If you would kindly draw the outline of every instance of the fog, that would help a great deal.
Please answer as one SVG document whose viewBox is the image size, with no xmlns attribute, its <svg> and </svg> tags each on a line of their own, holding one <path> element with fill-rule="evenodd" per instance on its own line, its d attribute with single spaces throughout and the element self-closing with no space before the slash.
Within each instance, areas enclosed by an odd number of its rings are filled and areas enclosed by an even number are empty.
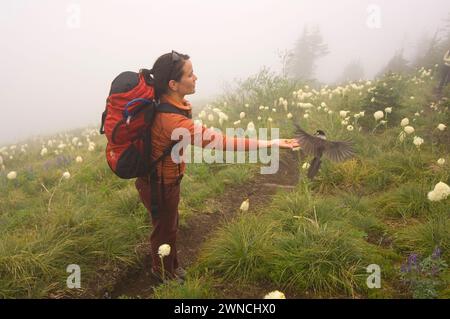
<svg viewBox="0 0 450 319">
<path fill-rule="evenodd" d="M 450 0 L 385 0 L 381 1 L 349 0 L 332 1 L 318 0 L 228 0 L 216 1 L 194 0 L 149 1 L 127 0 L 63 1 L 6 0 L 1 3 L 0 17 L 1 53 L 0 79 L 1 106 L 0 145 L 22 139 L 32 135 L 45 134 L 99 123 L 111 81 L 119 73 L 126 70 L 136 71 L 143 67 L 150 68 L 157 57 L 173 49 L 190 55 L 198 81 L 195 95 L 186 97 L 195 104 L 222 93 L 225 84 L 256 74 L 264 65 L 279 73 L 281 69 L 279 51 L 292 49 L 305 26 L 318 26 L 331 53 L 318 61 L 316 78 L 326 84 L 335 81 L 349 62 L 359 60 L 364 66 L 366 78 L 372 78 L 388 61 L 398 49 L 404 48 L 407 59 L 413 56 L 420 38 L 426 34 L 432 35 L 444 22 L 450 11 Z M 368 22 L 370 4 L 379 8 L 379 25 L 372 27 Z"/>
</svg>

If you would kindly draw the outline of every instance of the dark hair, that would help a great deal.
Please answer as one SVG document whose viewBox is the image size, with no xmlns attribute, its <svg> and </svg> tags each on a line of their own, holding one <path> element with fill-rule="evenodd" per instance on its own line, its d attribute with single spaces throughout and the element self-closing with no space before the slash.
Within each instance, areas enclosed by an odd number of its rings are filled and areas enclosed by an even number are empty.
<svg viewBox="0 0 450 319">
<path fill-rule="evenodd" d="M 171 53 L 167 53 L 159 57 L 155 62 L 151 70 L 141 70 L 143 73 L 146 81 L 151 78 L 155 89 L 155 98 L 159 100 L 163 94 L 167 93 L 168 89 L 168 84 L 170 80 L 180 81 L 183 74 L 183 68 L 185 61 L 189 59 L 189 55 L 174 52 L 180 58 L 177 60 L 173 60 L 174 51 Z"/>
</svg>

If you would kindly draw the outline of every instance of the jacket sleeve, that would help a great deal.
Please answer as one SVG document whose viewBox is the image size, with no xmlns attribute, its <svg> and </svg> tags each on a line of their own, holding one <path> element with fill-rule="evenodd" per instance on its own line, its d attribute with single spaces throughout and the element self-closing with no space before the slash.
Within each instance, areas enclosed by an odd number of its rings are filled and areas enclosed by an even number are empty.
<svg viewBox="0 0 450 319">
<path fill-rule="evenodd" d="M 224 151 L 227 150 L 241 151 L 258 150 L 258 140 L 256 139 L 243 138 L 228 136 L 207 128 L 206 126 L 195 124 L 193 120 L 178 114 L 167 114 L 171 117 L 167 129 L 169 130 L 169 134 L 174 134 L 176 138 L 180 137 L 181 133 L 186 132 L 185 135 L 189 134 L 190 144 L 204 148 L 222 148 Z M 182 130 L 177 131 L 176 128 L 181 128 Z"/>
</svg>

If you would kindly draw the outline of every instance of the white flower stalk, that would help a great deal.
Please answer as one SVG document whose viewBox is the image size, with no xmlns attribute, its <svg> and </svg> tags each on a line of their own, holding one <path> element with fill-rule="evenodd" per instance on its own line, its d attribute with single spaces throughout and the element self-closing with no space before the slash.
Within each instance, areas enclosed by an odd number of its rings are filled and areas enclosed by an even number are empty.
<svg viewBox="0 0 450 319">
<path fill-rule="evenodd" d="M 164 282 L 165 280 L 165 269 L 163 260 L 164 258 L 165 257 L 170 255 L 171 249 L 170 245 L 166 244 L 162 244 L 164 245 L 159 246 L 158 250 L 158 254 L 161 260 L 162 278 Z"/>
<path fill-rule="evenodd" d="M 445 165 L 445 161 L 446 162 L 444 158 L 439 158 L 437 162 L 437 164 L 441 166 Z"/>
<path fill-rule="evenodd" d="M 392 113 L 392 107 L 387 107 L 386 109 L 385 107 L 385 112 L 389 114 Z"/>
<path fill-rule="evenodd" d="M 407 134 L 403 131 L 401 132 L 400 133 L 398 138 L 400 142 L 404 142 L 406 135 Z"/>
<path fill-rule="evenodd" d="M 71 177 L 71 174 L 67 171 L 63 173 L 62 177 L 67 180 L 68 179 Z"/>
<path fill-rule="evenodd" d="M 48 154 L 48 149 L 44 147 L 41 151 L 40 154 L 42 157 Z"/>
<path fill-rule="evenodd" d="M 3 158 L 4 157 L 0 156 L 0 165 L 3 165 Z"/>
<path fill-rule="evenodd" d="M 305 114 L 302 116 L 306 119 L 310 118 L 309 117 L 309 114 Z"/>
<path fill-rule="evenodd" d="M 376 121 L 380 120 L 385 117 L 384 116 L 384 115 L 383 111 L 378 111 L 374 113 L 374 117 Z"/>
<path fill-rule="evenodd" d="M 441 123 L 441 124 L 438 125 L 437 129 L 441 131 L 444 131 L 447 127 L 447 126 Z"/>
<path fill-rule="evenodd" d="M 246 199 L 246 200 L 242 202 L 240 206 L 240 210 L 244 212 L 247 212 L 249 208 L 249 199 Z"/>
<path fill-rule="evenodd" d="M 12 180 L 13 180 L 17 178 L 17 173 L 16 171 L 12 171 L 7 174 L 7 179 Z"/>
<path fill-rule="evenodd" d="M 208 117 L 208 121 L 213 122 L 214 120 L 214 115 L 213 114 L 209 114 Z"/>
<path fill-rule="evenodd" d="M 405 119 L 402 119 L 401 123 L 400 123 L 402 127 L 408 126 L 409 124 L 409 119 L 407 118 L 403 118 Z"/>
<path fill-rule="evenodd" d="M 83 158 L 81 156 L 77 156 L 76 158 L 76 162 L 78 163 L 82 163 L 83 162 Z"/>
<path fill-rule="evenodd" d="M 348 125 L 347 128 L 348 131 L 353 131 L 354 129 L 355 128 L 351 125 Z"/>
<path fill-rule="evenodd" d="M 450 187 L 446 184 L 442 182 L 438 182 L 440 183 L 436 184 L 433 190 L 429 192 L 427 196 L 430 201 L 440 201 L 446 199 L 450 194 Z"/>
<path fill-rule="evenodd" d="M 415 131 L 414 127 L 410 126 L 405 126 L 404 128 L 404 132 L 408 134 L 409 135 L 414 133 Z"/>
<path fill-rule="evenodd" d="M 273 120 L 270 116 L 268 119 L 269 122 L 273 122 Z"/>
<path fill-rule="evenodd" d="M 302 169 L 306 170 L 310 168 L 310 163 L 306 162 L 302 165 Z"/>
<path fill-rule="evenodd" d="M 287 116 L 288 119 L 292 119 L 293 117 L 292 113 L 288 113 Z"/>
<path fill-rule="evenodd" d="M 265 295 L 264 299 L 286 299 L 285 294 L 277 290 L 275 291 L 273 291 Z"/>
<path fill-rule="evenodd" d="M 245 112 L 241 112 L 239 116 L 240 116 L 240 119 L 244 119 L 246 115 Z"/>
</svg>

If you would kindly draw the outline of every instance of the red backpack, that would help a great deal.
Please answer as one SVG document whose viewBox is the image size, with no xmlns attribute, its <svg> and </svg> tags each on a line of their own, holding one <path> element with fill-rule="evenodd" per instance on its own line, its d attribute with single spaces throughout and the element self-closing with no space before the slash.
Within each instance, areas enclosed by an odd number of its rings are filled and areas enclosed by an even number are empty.
<svg viewBox="0 0 450 319">
<path fill-rule="evenodd" d="M 151 127 L 156 112 L 180 114 L 190 118 L 190 114 L 170 104 L 158 104 L 155 99 L 153 83 L 153 79 L 145 74 L 148 70 L 142 70 L 138 73 L 134 72 L 124 72 L 118 75 L 111 84 L 111 89 L 106 102 L 106 108 L 102 115 L 100 134 L 105 134 L 107 138 L 106 157 L 108 164 L 113 172 L 121 178 L 127 179 L 152 175 L 155 171 L 156 163 L 162 160 L 165 156 L 169 155 L 173 147 L 178 141 L 174 141 L 164 152 L 161 157 L 151 162 Z"/>
</svg>

